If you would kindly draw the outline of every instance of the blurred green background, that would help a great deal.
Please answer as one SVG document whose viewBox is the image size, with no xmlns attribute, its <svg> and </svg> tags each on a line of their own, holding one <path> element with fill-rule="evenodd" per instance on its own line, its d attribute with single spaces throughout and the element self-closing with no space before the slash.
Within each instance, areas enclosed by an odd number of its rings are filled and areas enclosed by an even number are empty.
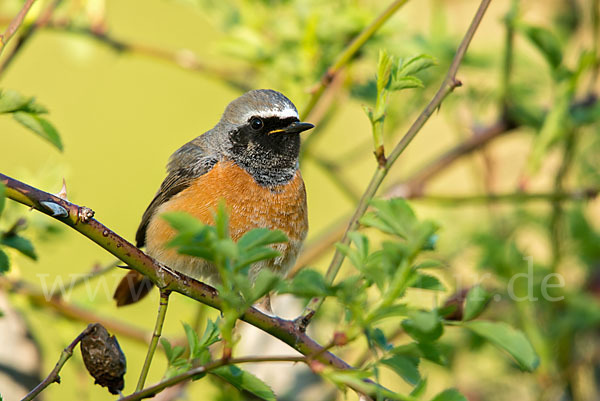
<svg viewBox="0 0 600 401">
<path fill-rule="evenodd" d="M 138 51 L 117 51 L 89 35 L 69 31 L 58 24 L 35 33 L 2 76 L 1 87 L 34 97 L 50 110 L 47 117 L 60 132 L 65 150 L 61 153 L 7 116 L 0 116 L 0 172 L 49 192 L 57 193 L 66 179 L 69 201 L 92 208 L 98 220 L 132 242 L 142 214 L 165 175 L 165 165 L 173 150 L 214 126 L 227 104 L 241 93 L 240 83 L 250 88 L 270 88 L 284 92 L 301 111 L 310 96 L 310 90 L 347 42 L 389 4 L 384 1 L 289 1 L 65 0 L 54 13 L 56 21 L 70 21 L 74 27 L 89 27 L 137 47 Z M 414 0 L 394 15 L 336 81 L 334 94 L 325 94 L 325 118 L 314 112 L 322 127 L 307 135 L 310 147 L 301 164 L 309 202 L 309 244 L 352 211 L 375 168 L 371 142 L 371 126 L 361 106 L 372 105 L 378 50 L 384 48 L 400 58 L 424 52 L 438 59 L 438 65 L 424 75 L 425 88 L 394 94 L 386 122 L 386 145 L 391 149 L 438 86 L 479 2 L 471 0 Z M 542 222 L 552 210 L 550 202 L 496 206 L 458 204 L 450 207 L 414 200 L 418 216 L 436 220 L 442 228 L 436 253 L 449 266 L 437 275 L 447 284 L 447 294 L 414 290 L 408 299 L 429 306 L 446 298 L 452 291 L 480 282 L 485 271 L 476 269 L 484 252 L 475 246 L 478 232 L 487 231 L 501 246 L 512 241 L 537 264 L 551 265 L 553 248 Z M 388 184 L 399 180 L 472 134 L 472 128 L 490 125 L 499 117 L 506 16 L 516 2 L 499 0 L 492 2 L 457 78 L 464 82 L 432 118 L 391 171 Z M 427 187 L 427 194 L 464 195 L 489 192 L 508 193 L 523 188 L 531 192 L 552 192 L 557 169 L 563 159 L 559 145 L 545 150 L 540 169 L 531 175 L 526 167 L 539 127 L 526 126 L 496 140 L 483 151 L 454 163 Z M 515 371 L 498 352 L 487 348 L 480 352 L 468 340 L 449 332 L 449 343 L 460 344 L 450 369 L 427 363 L 422 368 L 429 379 L 428 395 L 450 386 L 459 387 L 469 400 L 560 399 L 561 389 L 545 393 L 543 387 L 554 379 L 569 380 L 559 370 L 565 361 L 555 361 L 540 373 L 526 374 Z M 34 230 L 49 225 L 48 218 L 11 203 L 9 216 L 26 215 L 39 260 L 34 262 L 13 253 L 9 277 L 49 286 L 60 276 L 68 284 L 72 274 L 86 273 L 96 264 L 106 265 L 112 262 L 110 255 L 74 231 L 55 225 L 53 230 Z M 593 48 L 595 40 L 588 11 L 593 1 L 522 1 L 517 18 L 529 24 L 550 27 L 561 39 L 564 65 L 576 65 L 582 47 Z M 516 35 L 512 81 L 514 97 L 542 111 L 552 107 L 557 91 L 556 76 L 545 64 L 544 57 L 524 35 Z M 9 300 L 24 313 L 43 355 L 42 376 L 51 370 L 60 352 L 87 323 L 64 320 L 48 309 L 31 306 L 24 297 L 12 295 Z M 117 269 L 103 277 L 97 296 L 91 298 L 83 285 L 66 298 L 101 315 L 152 330 L 159 296 L 155 290 L 145 302 L 117 310 L 110 296 L 124 271 Z M 569 188 L 598 187 L 598 119 L 582 125 L 575 153 L 576 166 L 565 185 Z M 61 371 L 62 383 L 44 391 L 44 399 L 107 399 L 106 390 L 92 384 L 78 355 Z M 566 277 L 567 292 L 585 288 L 590 266 L 578 258 L 577 241 L 571 242 L 555 269 Z M 165 328 L 167 338 L 182 337 L 181 321 L 194 321 L 196 302 L 173 295 Z M 125 393 L 132 392 L 147 348 L 123 335 L 119 339 L 128 359 Z M 218 397 L 220 384 L 203 380 L 189 387 L 188 399 Z M 579 378 L 590 395 L 566 399 L 593 400 L 597 394 L 594 361 Z M 505 301 L 490 306 L 502 320 L 525 324 L 515 308 Z M 3 27 L 22 6 L 21 1 L 0 1 L 0 15 Z M 558 17 L 568 17 L 574 3 L 577 7 L 580 27 L 565 34 Z M 579 205 L 593 229 L 600 215 L 598 199 Z M 163 355 L 158 353 L 147 382 L 159 381 L 166 367 Z M 580 98 L 599 89 L 598 82 L 584 77 L 575 92 Z M 541 333 L 555 352 L 559 335 L 540 320 Z M 192 53 L 208 68 L 195 70 L 176 65 L 189 61 Z M 173 50 L 176 61 L 161 60 L 147 49 Z M 310 262 L 311 267 L 324 272 L 332 251 Z M 50 1 L 39 0 L 25 23 L 30 25 Z M 340 163 L 340 177 L 334 182 L 323 161 Z M 317 340 L 326 342 L 332 330 L 312 332 Z M 491 275 L 482 283 L 501 288 L 503 282 Z M 294 312 L 275 309 L 276 314 L 293 317 L 300 307 L 293 304 Z M 399 382 L 393 389 L 408 391 L 408 385 Z M 596 331 L 596 316 L 588 321 Z"/>
</svg>

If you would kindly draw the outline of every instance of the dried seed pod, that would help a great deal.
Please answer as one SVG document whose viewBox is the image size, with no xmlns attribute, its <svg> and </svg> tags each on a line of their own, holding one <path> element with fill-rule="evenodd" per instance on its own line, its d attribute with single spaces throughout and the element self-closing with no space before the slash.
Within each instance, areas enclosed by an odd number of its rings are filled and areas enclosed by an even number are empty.
<svg viewBox="0 0 600 401">
<path fill-rule="evenodd" d="M 126 359 L 121 349 L 115 336 L 110 336 L 106 329 L 99 323 L 88 325 L 89 333 L 81 341 L 80 346 L 83 360 L 88 371 L 95 379 L 95 383 L 105 387 L 113 394 L 118 394 L 124 387 L 124 381 L 123 377 L 126 371 Z"/>
</svg>

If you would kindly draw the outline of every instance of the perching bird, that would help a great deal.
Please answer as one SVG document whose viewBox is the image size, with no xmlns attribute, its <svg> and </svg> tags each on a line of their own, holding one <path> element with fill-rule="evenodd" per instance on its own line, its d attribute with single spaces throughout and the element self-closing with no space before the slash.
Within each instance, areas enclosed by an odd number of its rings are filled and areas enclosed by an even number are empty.
<svg viewBox="0 0 600 401">
<path fill-rule="evenodd" d="M 178 211 L 187 212 L 206 224 L 213 224 L 213 215 L 219 203 L 224 200 L 229 213 L 229 227 L 232 238 L 236 240 L 249 230 L 256 228 L 278 229 L 286 234 L 290 241 L 275 245 L 280 254 L 277 258 L 254 264 L 250 270 L 250 279 L 266 266 L 284 276 L 294 264 L 308 229 L 305 187 L 299 169 L 300 133 L 314 127 L 311 123 L 300 122 L 297 110 L 293 103 L 281 93 L 271 90 L 253 90 L 232 101 L 215 127 L 179 148 L 171 157 L 167 167 L 168 175 L 143 215 L 136 235 L 137 247 L 146 246 L 149 255 L 169 268 L 201 280 L 218 281 L 217 269 L 203 259 L 176 253 L 176 249 L 165 247 L 176 233 L 160 215 L 165 212 Z M 113 296 L 119 306 L 136 302 L 152 288 L 149 279 L 132 270 L 121 281 Z"/>
</svg>

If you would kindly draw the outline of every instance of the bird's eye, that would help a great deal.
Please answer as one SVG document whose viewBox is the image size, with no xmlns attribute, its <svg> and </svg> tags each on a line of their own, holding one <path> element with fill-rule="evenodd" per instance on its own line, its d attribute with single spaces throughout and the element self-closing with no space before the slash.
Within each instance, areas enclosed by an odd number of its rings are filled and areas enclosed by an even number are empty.
<svg viewBox="0 0 600 401">
<path fill-rule="evenodd" d="M 261 119 L 257 117 L 253 117 L 250 121 L 250 125 L 253 130 L 259 130 L 263 127 L 264 123 L 263 123 L 262 119 Z"/>
</svg>

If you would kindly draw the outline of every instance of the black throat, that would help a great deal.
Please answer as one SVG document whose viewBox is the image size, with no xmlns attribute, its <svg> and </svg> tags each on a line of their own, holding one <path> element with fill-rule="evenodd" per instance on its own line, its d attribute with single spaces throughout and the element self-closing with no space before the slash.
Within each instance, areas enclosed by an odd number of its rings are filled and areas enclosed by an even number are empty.
<svg viewBox="0 0 600 401">
<path fill-rule="evenodd" d="M 273 187 L 286 184 L 293 179 L 297 169 L 300 146 L 300 134 L 282 132 L 268 133 L 273 130 L 283 129 L 299 119 L 291 118 L 281 119 L 277 117 L 262 118 L 263 124 L 262 129 L 253 129 L 249 123 L 230 133 L 231 146 L 230 150 L 233 161 L 248 172 L 258 184 L 267 187 Z"/>
</svg>

